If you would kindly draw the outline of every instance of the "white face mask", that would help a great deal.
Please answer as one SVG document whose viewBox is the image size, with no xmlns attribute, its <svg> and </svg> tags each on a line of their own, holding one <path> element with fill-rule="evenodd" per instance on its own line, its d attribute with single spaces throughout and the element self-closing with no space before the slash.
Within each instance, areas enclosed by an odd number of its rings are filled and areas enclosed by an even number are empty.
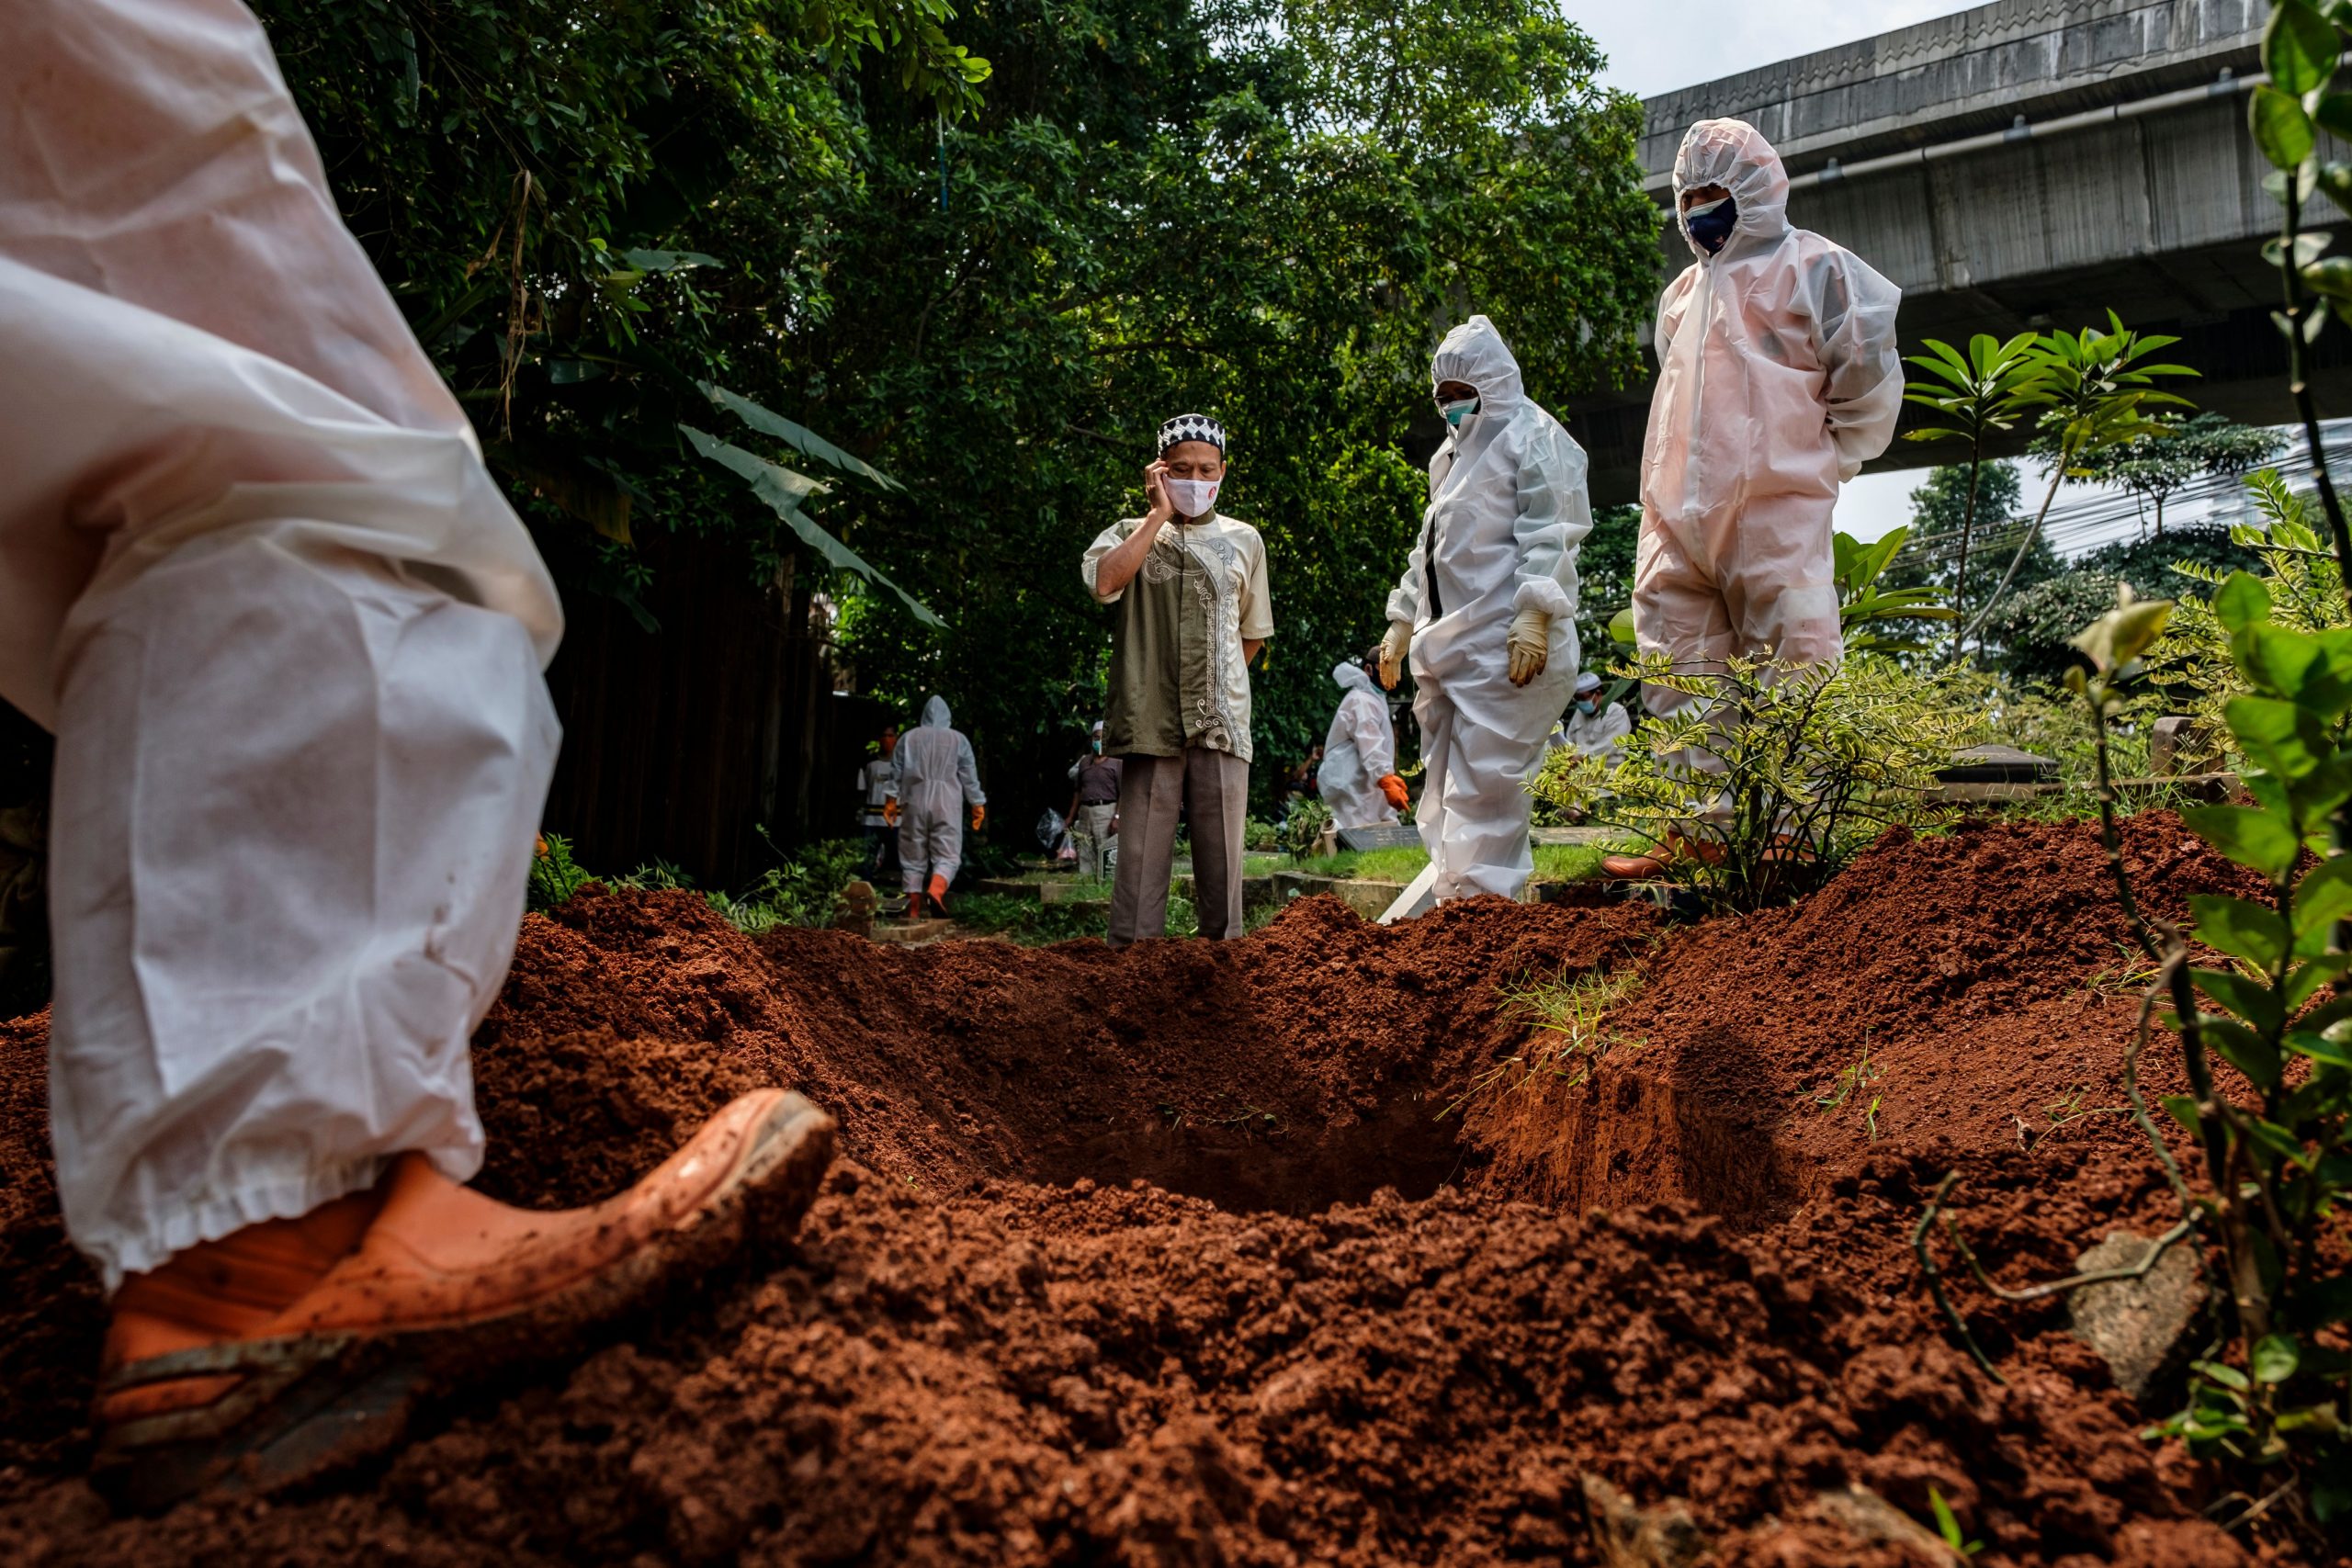
<svg viewBox="0 0 2352 1568">
<path fill-rule="evenodd" d="M 1189 518 L 1201 517 L 1211 512 L 1222 480 L 1184 479 L 1170 478 L 1164 480 L 1171 502 L 1179 514 Z"/>
</svg>

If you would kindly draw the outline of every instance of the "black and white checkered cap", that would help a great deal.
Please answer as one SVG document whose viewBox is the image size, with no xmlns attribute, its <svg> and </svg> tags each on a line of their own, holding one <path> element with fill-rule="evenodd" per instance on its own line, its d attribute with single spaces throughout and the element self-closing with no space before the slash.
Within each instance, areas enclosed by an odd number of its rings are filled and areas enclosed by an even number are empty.
<svg viewBox="0 0 2352 1568">
<path fill-rule="evenodd" d="M 1225 428 L 1214 419 L 1199 413 L 1184 413 L 1172 418 L 1159 428 L 1158 442 L 1159 452 L 1163 455 L 1175 445 L 1186 441 L 1204 441 L 1212 444 L 1223 454 L 1227 449 L 1227 435 Z"/>
</svg>

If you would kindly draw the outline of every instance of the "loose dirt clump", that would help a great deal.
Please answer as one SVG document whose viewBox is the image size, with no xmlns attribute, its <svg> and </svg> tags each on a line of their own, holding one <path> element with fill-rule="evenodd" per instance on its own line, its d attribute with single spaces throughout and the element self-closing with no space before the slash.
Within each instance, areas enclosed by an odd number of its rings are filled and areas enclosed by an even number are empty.
<svg viewBox="0 0 2352 1568">
<path fill-rule="evenodd" d="M 0 1243 L 16 1299 L 0 1303 L 0 1530 L 30 1562 L 224 1561 L 1321 1563 L 1596 1562 L 1586 1482 L 1651 1509 L 1678 1497 L 1721 1562 L 1917 1562 L 1871 1519 L 1928 1518 L 1932 1486 L 2000 1559 L 2020 1562 L 2239 1562 L 2239 1547 L 2198 1519 L 2201 1478 L 2064 1330 L 2064 1303 L 2009 1309 L 1963 1292 L 1973 1326 L 2011 1382 L 1977 1375 L 1917 1289 L 1906 1243 L 1925 1193 L 1957 1166 L 1956 1215 L 1996 1273 L 2047 1278 L 2109 1228 L 2161 1226 L 2169 1199 L 2124 1117 L 2107 1113 L 2136 1006 L 2095 838 L 2076 828 L 1975 828 L 1937 840 L 1890 839 L 1803 908 L 1664 932 L 1644 912 L 1468 904 L 1387 931 L 1314 899 L 1238 944 L 876 947 L 829 931 L 743 938 L 690 894 L 588 896 L 526 925 L 508 990 L 478 1035 L 478 1082 L 493 1152 L 482 1185 L 517 1202 L 573 1204 L 614 1191 L 742 1087 L 789 1082 L 840 1115 L 846 1157 L 797 1237 L 684 1293 L 567 1374 L 473 1391 L 380 1469 L 270 1504 L 195 1503 L 157 1520 L 110 1520 L 78 1479 L 99 1302 L 59 1234 L 42 1146 L 40 1019 L 0 1029 Z M 1638 972 L 1596 1070 L 1485 1144 L 1438 1114 L 1526 1043 L 1503 998 L 1532 984 Z M 2167 815 L 2131 822 L 2130 852 L 2178 895 L 2237 886 Z"/>
</svg>

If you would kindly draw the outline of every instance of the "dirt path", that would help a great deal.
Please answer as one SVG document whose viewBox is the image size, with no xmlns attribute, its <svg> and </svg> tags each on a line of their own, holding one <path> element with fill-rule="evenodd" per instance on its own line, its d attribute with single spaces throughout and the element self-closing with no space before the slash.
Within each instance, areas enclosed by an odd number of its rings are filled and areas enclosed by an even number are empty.
<svg viewBox="0 0 2352 1568">
<path fill-rule="evenodd" d="M 1473 903 L 1386 930 L 1315 898 L 1242 943 L 1029 948 L 980 941 L 893 951 L 819 931 L 744 939 L 688 894 L 585 897 L 527 925 L 507 992 L 477 1037 L 491 1190 L 517 1202 L 580 1203 L 616 1190 L 740 1088 L 791 1082 L 841 1116 L 846 1158 L 798 1240 L 674 1303 L 565 1378 L 473 1391 L 385 1469 L 277 1506 L 193 1505 L 156 1521 L 109 1521 L 76 1477 L 99 1303 L 58 1232 L 42 1149 L 40 1020 L 0 1032 L 0 1533 L 37 1561 L 221 1561 L 1324 1563 L 1595 1562 L 1581 1483 L 1593 1475 L 1645 1505 L 1679 1495 L 1724 1562 L 1916 1562 L 1838 1521 L 1854 1483 L 1923 1519 L 1933 1485 L 1993 1548 L 1985 1562 L 2233 1562 L 2238 1548 L 2196 1518 L 2202 1480 L 2177 1451 L 2136 1439 L 2144 1419 L 2064 1329 L 2064 1306 L 1966 1305 L 2011 1385 L 1987 1383 L 1949 1345 L 1917 1289 L 1905 1241 L 1923 1191 L 1957 1165 L 1966 1231 L 2011 1280 L 2059 1272 L 2109 1228 L 2162 1223 L 2162 1187 L 2120 1116 L 2053 1117 L 2111 1105 L 2133 1010 L 2095 839 L 2063 827 L 1889 840 L 1803 908 L 1666 932 L 1645 912 Z M 1525 1036 L 1500 998 L 1532 979 L 1640 974 L 1610 1019 L 1622 1039 L 1587 1081 L 1522 1096 L 1541 1115 L 1437 1116 Z M 2131 854 L 2184 894 L 2236 885 L 2167 815 L 2131 823 Z"/>
</svg>

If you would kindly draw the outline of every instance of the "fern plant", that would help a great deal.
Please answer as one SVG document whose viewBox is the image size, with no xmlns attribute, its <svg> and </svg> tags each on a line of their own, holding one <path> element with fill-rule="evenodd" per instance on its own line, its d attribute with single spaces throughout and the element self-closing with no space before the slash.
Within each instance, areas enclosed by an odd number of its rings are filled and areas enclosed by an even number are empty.
<svg viewBox="0 0 2352 1568">
<path fill-rule="evenodd" d="M 526 886 L 526 909 L 540 913 L 564 903 L 594 877 L 572 859 L 571 840 L 561 834 L 544 833 L 537 842 Z"/>
</svg>

